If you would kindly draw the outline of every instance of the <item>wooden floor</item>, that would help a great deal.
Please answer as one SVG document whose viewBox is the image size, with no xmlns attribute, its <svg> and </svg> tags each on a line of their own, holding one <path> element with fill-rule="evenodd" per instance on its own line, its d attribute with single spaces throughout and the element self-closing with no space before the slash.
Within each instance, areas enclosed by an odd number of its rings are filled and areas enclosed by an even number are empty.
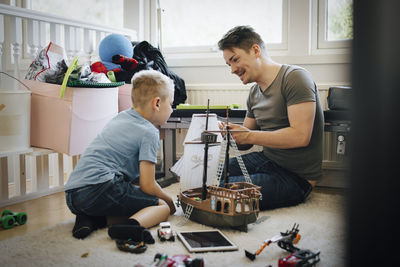
<svg viewBox="0 0 400 267">
<path fill-rule="evenodd" d="M 7 230 L 0 227 L 0 241 L 3 240 L 33 232 L 44 228 L 52 226 L 70 219 L 75 218 L 66 205 L 65 200 L 65 192 L 61 192 L 36 199 L 0 208 L 0 211 L 7 209 L 14 212 L 19 212 L 23 211 L 28 213 L 28 220 L 25 225 L 19 226 L 19 225 Z M 315 187 L 314 192 L 333 194 L 344 194 L 344 189 L 320 187 Z"/>
<path fill-rule="evenodd" d="M 0 208 L 1 213 L 5 209 L 15 212 L 19 212 L 23 211 L 27 213 L 28 217 L 27 223 L 23 225 L 19 225 L 9 229 L 0 228 L 0 241 L 17 236 L 23 235 L 32 232 L 51 226 L 53 226 L 59 223 L 76 217 L 70 211 L 66 205 L 65 200 L 65 192 L 60 192 L 33 200 L 27 201 L 12 205 Z"/>
</svg>

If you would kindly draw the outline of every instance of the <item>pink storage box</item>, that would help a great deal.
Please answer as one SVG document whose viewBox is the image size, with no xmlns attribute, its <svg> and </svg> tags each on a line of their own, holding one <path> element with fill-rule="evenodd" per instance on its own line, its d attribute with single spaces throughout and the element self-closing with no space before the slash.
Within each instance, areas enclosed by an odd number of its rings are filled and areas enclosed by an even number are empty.
<svg viewBox="0 0 400 267">
<path fill-rule="evenodd" d="M 118 111 L 120 112 L 127 109 L 132 108 L 131 92 L 132 88 L 132 84 L 126 84 L 124 85 L 119 87 L 118 96 Z"/>
<path fill-rule="evenodd" d="M 60 91 L 60 85 L 46 83 L 29 80 L 23 82 L 32 90 L 31 103 L 31 133 L 30 138 L 31 146 L 46 148 L 72 156 L 82 154 L 86 148 L 108 122 L 111 119 L 118 113 L 118 88 L 87 88 L 67 87 L 65 91 L 63 99 L 59 99 Z"/>
</svg>

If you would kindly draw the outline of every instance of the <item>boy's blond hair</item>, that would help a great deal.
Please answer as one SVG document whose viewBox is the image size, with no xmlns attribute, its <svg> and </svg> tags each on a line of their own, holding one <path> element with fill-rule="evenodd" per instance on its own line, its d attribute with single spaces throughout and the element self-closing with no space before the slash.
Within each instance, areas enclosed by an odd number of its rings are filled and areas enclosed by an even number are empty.
<svg viewBox="0 0 400 267">
<path fill-rule="evenodd" d="M 132 85 L 132 91 L 131 95 L 133 107 L 143 107 L 150 101 L 155 97 L 160 97 L 163 102 L 166 99 L 171 95 L 174 96 L 174 83 L 172 79 L 165 75 L 160 72 L 153 70 L 143 70 L 138 72 L 133 76 L 131 81 Z"/>
</svg>

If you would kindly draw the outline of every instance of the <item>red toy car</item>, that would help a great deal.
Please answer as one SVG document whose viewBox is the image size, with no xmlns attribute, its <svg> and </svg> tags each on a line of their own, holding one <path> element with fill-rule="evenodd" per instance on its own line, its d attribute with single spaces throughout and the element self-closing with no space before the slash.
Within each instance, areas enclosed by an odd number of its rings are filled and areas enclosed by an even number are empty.
<svg viewBox="0 0 400 267">
<path fill-rule="evenodd" d="M 295 252 L 284 258 L 279 259 L 278 263 L 278 267 L 308 267 L 315 266 L 316 263 L 320 261 L 319 255 L 320 253 L 319 251 L 315 253 L 310 251 L 311 250 L 299 250 Z"/>
<path fill-rule="evenodd" d="M 154 262 L 152 266 L 157 267 L 204 267 L 204 259 L 200 258 L 191 259 L 189 255 L 175 255 L 171 257 L 169 257 L 165 254 L 157 253 L 154 258 Z"/>
</svg>

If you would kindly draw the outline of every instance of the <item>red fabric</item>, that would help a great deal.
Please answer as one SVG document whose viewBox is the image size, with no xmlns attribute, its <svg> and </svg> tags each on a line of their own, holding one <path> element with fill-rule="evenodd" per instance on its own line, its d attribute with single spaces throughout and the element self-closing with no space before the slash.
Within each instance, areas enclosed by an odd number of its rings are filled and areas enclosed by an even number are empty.
<svg viewBox="0 0 400 267">
<path fill-rule="evenodd" d="M 115 55 L 112 57 L 112 61 L 114 64 L 118 64 L 121 65 L 122 68 L 127 71 L 131 71 L 135 70 L 138 65 L 138 63 L 136 59 L 123 56 L 124 55 Z"/>
<path fill-rule="evenodd" d="M 94 62 L 91 66 L 91 71 L 94 72 L 107 74 L 108 70 L 107 69 L 102 62 L 98 61 L 96 62 Z M 121 69 L 119 68 L 116 68 L 111 70 L 111 71 L 116 72 L 121 72 Z"/>
</svg>

